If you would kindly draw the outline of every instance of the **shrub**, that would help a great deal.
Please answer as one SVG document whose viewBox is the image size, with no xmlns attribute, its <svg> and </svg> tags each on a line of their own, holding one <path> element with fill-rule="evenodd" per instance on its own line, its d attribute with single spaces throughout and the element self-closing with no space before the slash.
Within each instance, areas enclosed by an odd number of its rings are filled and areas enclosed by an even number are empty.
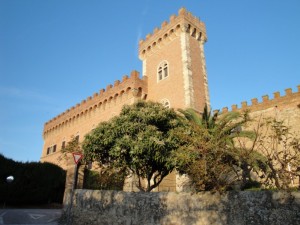
<svg viewBox="0 0 300 225">
<path fill-rule="evenodd" d="M 6 159 L 3 155 L 0 155 L 0 203 L 11 205 L 30 205 L 54 203 L 62 203 L 65 185 L 66 172 L 58 166 L 50 163 L 31 162 L 23 163 L 14 161 L 10 159 Z M 11 175 L 14 177 L 14 181 L 10 183 L 6 183 L 6 178 Z"/>
</svg>

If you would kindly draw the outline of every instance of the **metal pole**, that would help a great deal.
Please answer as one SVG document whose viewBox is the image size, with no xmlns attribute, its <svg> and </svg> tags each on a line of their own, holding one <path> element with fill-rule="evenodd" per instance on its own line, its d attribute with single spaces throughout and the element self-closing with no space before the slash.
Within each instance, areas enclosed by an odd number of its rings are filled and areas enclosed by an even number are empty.
<svg viewBox="0 0 300 225">
<path fill-rule="evenodd" d="M 72 224 L 72 212 L 73 200 L 74 192 L 76 185 L 77 181 L 76 183 L 77 171 L 78 166 L 79 165 L 75 164 L 74 173 L 73 179 L 73 183 L 71 191 L 70 201 L 68 209 L 68 212 L 67 215 L 68 213 L 67 224 L 69 224 L 67 225 Z"/>
</svg>

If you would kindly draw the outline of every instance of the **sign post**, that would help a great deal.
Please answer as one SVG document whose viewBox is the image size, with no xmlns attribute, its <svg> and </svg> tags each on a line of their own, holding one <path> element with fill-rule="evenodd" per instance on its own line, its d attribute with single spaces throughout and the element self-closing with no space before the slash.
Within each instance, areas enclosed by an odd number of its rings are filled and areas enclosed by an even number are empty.
<svg viewBox="0 0 300 225">
<path fill-rule="evenodd" d="M 71 212 L 72 208 L 73 202 L 74 191 L 76 187 L 77 180 L 78 164 L 83 157 L 84 156 L 80 153 L 74 153 L 76 152 L 72 153 L 75 164 L 74 171 L 73 183 L 71 192 L 69 208 L 68 217 L 67 225 L 72 224 Z"/>
</svg>

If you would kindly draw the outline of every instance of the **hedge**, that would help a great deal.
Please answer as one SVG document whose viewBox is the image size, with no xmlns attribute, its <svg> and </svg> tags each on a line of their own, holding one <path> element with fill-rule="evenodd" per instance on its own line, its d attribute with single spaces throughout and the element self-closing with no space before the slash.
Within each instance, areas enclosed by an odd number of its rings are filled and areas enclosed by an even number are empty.
<svg viewBox="0 0 300 225">
<path fill-rule="evenodd" d="M 32 162 L 25 162 L 27 163 L 17 162 L 6 158 L 0 154 L 0 203 L 4 205 L 33 205 L 55 203 L 62 203 L 65 187 L 66 173 L 63 169 L 56 165 L 50 163 Z M 14 180 L 10 183 L 5 180 L 9 176 L 13 176 Z"/>
</svg>

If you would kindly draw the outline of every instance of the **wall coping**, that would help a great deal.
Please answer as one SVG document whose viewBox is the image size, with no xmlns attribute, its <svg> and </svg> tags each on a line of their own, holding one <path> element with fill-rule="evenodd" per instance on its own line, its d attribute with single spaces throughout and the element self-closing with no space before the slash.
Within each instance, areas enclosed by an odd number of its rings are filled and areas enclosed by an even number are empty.
<svg viewBox="0 0 300 225">
<path fill-rule="evenodd" d="M 122 94 L 127 92 L 131 90 L 142 90 L 147 93 L 147 77 L 139 78 L 139 72 L 135 70 L 131 72 L 130 77 L 124 74 L 122 81 L 116 80 L 113 85 L 109 84 L 105 89 L 100 89 L 99 93 L 94 93 L 93 96 L 90 96 L 70 108 L 48 121 L 44 125 L 44 129 L 43 133 L 44 135 L 48 132 L 67 122 L 75 117 L 75 118 L 102 105 L 103 104 L 110 101 L 111 99 L 115 99 L 122 95 Z"/>
<path fill-rule="evenodd" d="M 247 101 L 243 101 L 241 102 L 241 106 L 239 109 L 236 103 L 231 106 L 231 111 L 238 111 L 245 110 L 256 111 L 263 110 L 269 108 L 273 106 L 277 106 L 286 103 L 287 99 L 298 99 L 299 97 L 299 105 L 300 103 L 300 85 L 299 85 L 297 86 L 298 90 L 295 92 L 292 91 L 292 88 L 289 88 L 285 89 L 285 95 L 281 96 L 279 91 L 273 93 L 273 99 L 270 99 L 268 95 L 266 95 L 262 96 L 262 100 L 260 103 L 257 98 L 255 98 L 251 99 L 251 105 L 248 105 Z M 229 111 L 228 107 L 223 107 L 221 111 L 221 113 L 225 113 L 229 112 Z"/>
</svg>

